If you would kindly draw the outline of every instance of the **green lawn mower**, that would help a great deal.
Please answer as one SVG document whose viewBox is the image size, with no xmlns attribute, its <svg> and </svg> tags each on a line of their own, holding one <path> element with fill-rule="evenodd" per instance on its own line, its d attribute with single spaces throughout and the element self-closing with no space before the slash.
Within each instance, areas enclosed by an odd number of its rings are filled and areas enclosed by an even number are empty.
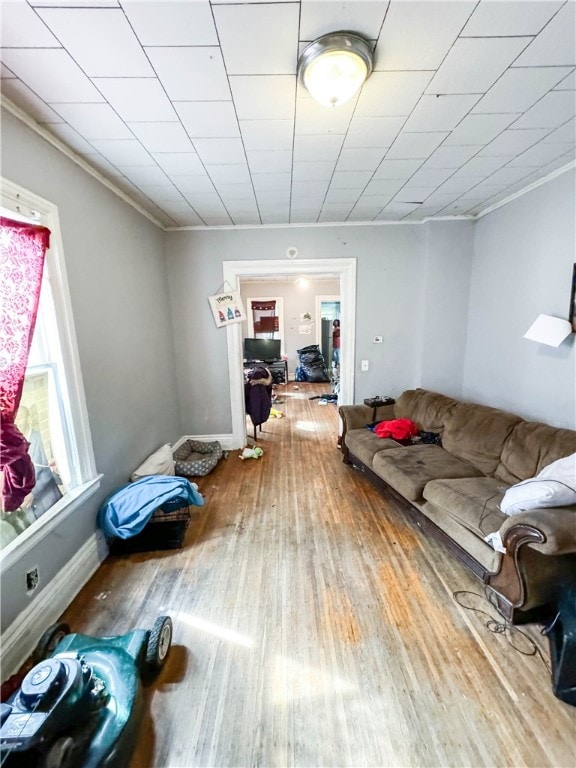
<svg viewBox="0 0 576 768">
<path fill-rule="evenodd" d="M 19 688 L 0 708 L 0 766 L 35 768 L 69 768 L 124 767 L 128 765 L 143 714 L 142 682 L 148 682 L 164 665 L 172 640 L 172 622 L 168 616 L 158 617 L 151 630 L 138 629 L 120 636 L 98 638 L 72 633 L 66 624 L 53 625 L 43 636 L 35 651 L 36 664 L 25 676 Z"/>
</svg>

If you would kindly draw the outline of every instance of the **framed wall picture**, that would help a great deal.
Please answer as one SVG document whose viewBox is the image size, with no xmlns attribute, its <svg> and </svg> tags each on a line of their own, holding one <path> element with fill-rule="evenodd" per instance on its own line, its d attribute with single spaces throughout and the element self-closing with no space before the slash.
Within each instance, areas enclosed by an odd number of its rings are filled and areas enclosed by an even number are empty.
<svg viewBox="0 0 576 768">
<path fill-rule="evenodd" d="M 239 291 L 228 291 L 228 292 L 216 294 L 208 297 L 213 316 L 217 327 L 223 327 L 235 323 L 239 323 L 247 319 Z"/>
<path fill-rule="evenodd" d="M 576 333 L 576 262 L 573 266 L 570 300 L 569 314 L 568 319 L 572 327 L 572 331 Z"/>
</svg>

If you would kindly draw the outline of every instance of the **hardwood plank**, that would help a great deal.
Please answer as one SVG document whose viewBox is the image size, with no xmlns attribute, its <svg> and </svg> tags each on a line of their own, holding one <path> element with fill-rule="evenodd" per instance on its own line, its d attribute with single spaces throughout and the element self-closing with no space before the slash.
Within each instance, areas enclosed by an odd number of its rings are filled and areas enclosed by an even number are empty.
<svg viewBox="0 0 576 768">
<path fill-rule="evenodd" d="M 290 384 L 281 393 L 283 418 L 267 421 L 256 442 L 265 450 L 262 459 L 240 461 L 235 451 L 198 484 L 206 500 L 188 531 L 184 549 L 108 558 L 62 617 L 77 631 L 109 635 L 152 624 L 157 615 L 169 613 L 176 632 L 167 666 L 146 693 L 148 711 L 131 767 L 260 766 L 573 766 L 576 762 L 576 709 L 556 700 L 551 690 L 547 644 L 535 627 L 522 629 L 543 649 L 544 657 L 520 655 L 504 635 L 488 632 L 483 614 L 466 610 L 452 597 L 455 590 L 471 591 L 473 604 L 495 617 L 479 583 L 436 542 L 430 542 L 397 502 L 382 497 L 357 470 L 343 464 L 337 447 L 337 408 L 308 398 L 326 391 L 326 384 Z"/>
</svg>

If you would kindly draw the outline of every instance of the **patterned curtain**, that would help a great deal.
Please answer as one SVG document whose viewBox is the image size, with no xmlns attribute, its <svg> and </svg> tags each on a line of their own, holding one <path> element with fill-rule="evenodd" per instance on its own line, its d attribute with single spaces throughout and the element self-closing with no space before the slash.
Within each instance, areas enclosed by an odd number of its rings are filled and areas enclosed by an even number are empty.
<svg viewBox="0 0 576 768">
<path fill-rule="evenodd" d="M 11 512 L 17 509 L 35 485 L 35 470 L 28 453 L 28 442 L 14 424 L 14 418 L 19 406 L 37 314 L 46 251 L 49 246 L 50 231 L 46 228 L 0 217 L 0 412 L 1 418 L 0 441 L 0 479 L 1 507 L 4 512 Z"/>
<path fill-rule="evenodd" d="M 279 320 L 276 314 L 276 300 L 270 300 L 268 301 L 251 301 L 251 308 L 253 317 L 254 333 L 254 337 L 274 338 L 275 333 L 279 332 Z"/>
<path fill-rule="evenodd" d="M 36 321 L 43 272 L 45 253 L 49 245 L 50 231 L 46 228 L 0 217 L 0 410 L 13 420 L 20 401 L 29 353 Z"/>
</svg>

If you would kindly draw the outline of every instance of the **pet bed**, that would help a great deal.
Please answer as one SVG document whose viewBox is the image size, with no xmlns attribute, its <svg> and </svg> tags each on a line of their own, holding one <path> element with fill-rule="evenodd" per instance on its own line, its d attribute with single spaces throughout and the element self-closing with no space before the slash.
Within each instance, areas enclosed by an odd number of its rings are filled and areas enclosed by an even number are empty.
<svg viewBox="0 0 576 768">
<path fill-rule="evenodd" d="M 206 475 L 213 470 L 223 455 L 222 447 L 218 441 L 205 442 L 191 439 L 187 439 L 178 448 L 173 451 L 175 474 L 179 476 L 190 477 L 202 476 Z"/>
</svg>

